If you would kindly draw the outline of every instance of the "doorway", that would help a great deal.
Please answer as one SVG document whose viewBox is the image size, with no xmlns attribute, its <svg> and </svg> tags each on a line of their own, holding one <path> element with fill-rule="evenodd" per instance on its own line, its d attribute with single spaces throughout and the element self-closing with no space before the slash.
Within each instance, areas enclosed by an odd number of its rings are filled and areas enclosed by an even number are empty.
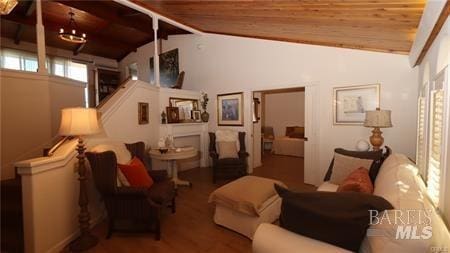
<svg viewBox="0 0 450 253">
<path fill-rule="evenodd" d="M 290 88 L 253 91 L 253 161 L 255 174 L 259 174 L 268 177 L 277 179 L 286 183 L 291 188 L 299 190 L 312 190 L 305 183 L 305 149 L 308 139 L 306 135 L 306 91 L 305 87 Z"/>
</svg>

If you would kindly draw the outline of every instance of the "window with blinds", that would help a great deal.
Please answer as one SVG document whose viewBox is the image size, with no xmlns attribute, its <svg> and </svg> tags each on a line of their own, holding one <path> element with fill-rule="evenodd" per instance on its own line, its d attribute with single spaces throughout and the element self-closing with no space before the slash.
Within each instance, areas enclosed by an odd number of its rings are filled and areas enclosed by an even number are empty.
<svg viewBox="0 0 450 253">
<path fill-rule="evenodd" d="M 417 120 L 418 118 L 417 127 L 417 142 L 416 159 L 416 163 L 418 167 L 420 172 L 425 176 L 427 164 L 426 161 L 426 101 L 427 101 L 426 97 L 422 96 L 418 98 L 418 115 Z"/>
<path fill-rule="evenodd" d="M 442 169 L 441 162 L 442 143 L 443 139 L 444 115 L 444 89 L 436 89 L 431 92 L 431 102 L 430 129 L 430 133 L 429 160 L 427 176 L 427 186 L 429 195 L 433 202 L 437 205 L 439 204 L 439 200 L 441 180 Z"/>
</svg>

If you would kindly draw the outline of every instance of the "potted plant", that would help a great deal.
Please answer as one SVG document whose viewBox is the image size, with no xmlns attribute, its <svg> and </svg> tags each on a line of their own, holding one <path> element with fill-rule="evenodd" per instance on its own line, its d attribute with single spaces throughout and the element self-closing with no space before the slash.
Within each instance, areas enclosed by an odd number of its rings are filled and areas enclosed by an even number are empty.
<svg viewBox="0 0 450 253">
<path fill-rule="evenodd" d="M 203 92 L 201 92 L 201 101 L 200 99 L 201 106 L 203 110 L 203 112 L 201 114 L 201 118 L 203 122 L 208 122 L 209 118 L 209 113 L 206 111 L 208 102 L 209 100 L 207 93 Z"/>
</svg>

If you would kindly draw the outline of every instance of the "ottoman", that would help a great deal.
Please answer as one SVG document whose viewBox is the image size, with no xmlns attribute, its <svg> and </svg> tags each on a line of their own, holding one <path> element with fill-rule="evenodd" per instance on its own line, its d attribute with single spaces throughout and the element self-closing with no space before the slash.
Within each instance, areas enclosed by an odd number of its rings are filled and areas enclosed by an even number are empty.
<svg viewBox="0 0 450 253">
<path fill-rule="evenodd" d="M 274 184 L 278 184 L 284 187 L 287 187 L 282 182 L 275 180 L 253 176 L 245 176 L 227 184 L 215 190 L 209 197 L 209 202 L 215 204 L 214 222 L 217 224 L 232 230 L 252 239 L 257 227 L 262 223 L 272 223 L 279 218 L 281 205 L 281 199 L 277 194 L 274 188 Z"/>
</svg>

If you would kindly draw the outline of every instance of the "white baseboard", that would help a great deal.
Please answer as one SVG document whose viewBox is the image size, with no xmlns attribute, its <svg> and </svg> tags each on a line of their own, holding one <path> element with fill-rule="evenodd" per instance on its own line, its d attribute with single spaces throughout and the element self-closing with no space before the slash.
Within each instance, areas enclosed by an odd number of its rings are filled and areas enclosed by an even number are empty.
<svg viewBox="0 0 450 253">
<path fill-rule="evenodd" d="M 57 253 L 62 252 L 62 250 L 80 235 L 80 232 L 78 228 L 76 231 L 71 234 L 61 241 L 56 244 L 47 251 L 49 253 Z M 100 215 L 93 219 L 91 219 L 91 226 L 90 224 L 91 229 L 102 222 L 106 217 L 106 214 L 104 210 Z"/>
</svg>

